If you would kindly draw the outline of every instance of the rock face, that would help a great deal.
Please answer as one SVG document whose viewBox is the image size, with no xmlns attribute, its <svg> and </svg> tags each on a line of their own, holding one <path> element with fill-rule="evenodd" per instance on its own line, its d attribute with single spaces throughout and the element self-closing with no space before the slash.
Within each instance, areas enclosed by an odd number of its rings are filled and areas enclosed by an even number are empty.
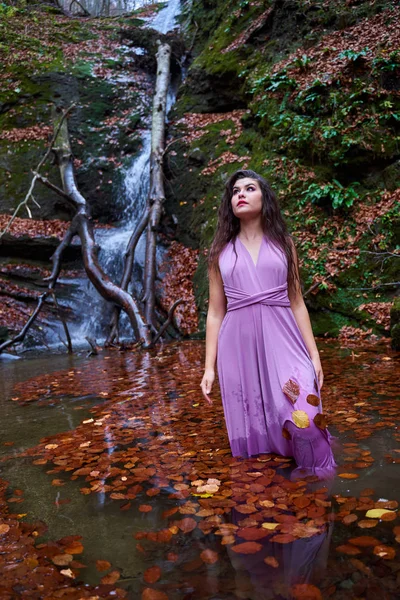
<svg viewBox="0 0 400 600">
<path fill-rule="evenodd" d="M 193 45 L 190 68 L 173 110 L 169 132 L 172 143 L 166 156 L 167 185 L 166 222 L 180 242 L 201 249 L 198 268 L 194 278 L 201 328 L 204 334 L 208 297 L 206 254 L 215 233 L 219 203 L 227 176 L 239 168 L 248 167 L 265 176 L 276 192 L 299 253 L 304 291 L 316 334 L 330 337 L 354 335 L 363 339 L 370 334 L 390 336 L 389 314 L 396 288 L 396 240 L 399 230 L 400 176 L 397 143 L 400 100 L 397 90 L 400 83 L 400 61 L 396 53 L 400 8 L 392 1 L 349 3 L 345 1 L 318 3 L 267 1 L 258 3 L 236 2 L 227 11 L 223 0 L 211 3 L 204 0 L 190 4 L 186 11 L 190 24 L 186 36 Z M 383 48 L 378 41 L 380 31 L 386 40 Z"/>
<path fill-rule="evenodd" d="M 400 350 L 400 299 L 398 296 L 395 300 L 391 309 L 390 316 L 391 321 L 390 322 L 391 329 L 390 329 L 392 340 L 392 348 L 396 350 Z"/>
</svg>

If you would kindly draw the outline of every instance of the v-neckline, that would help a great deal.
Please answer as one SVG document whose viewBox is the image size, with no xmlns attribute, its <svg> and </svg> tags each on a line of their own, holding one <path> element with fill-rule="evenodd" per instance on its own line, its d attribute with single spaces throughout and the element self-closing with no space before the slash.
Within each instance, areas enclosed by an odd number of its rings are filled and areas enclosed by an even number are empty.
<svg viewBox="0 0 400 600">
<path fill-rule="evenodd" d="M 253 259 L 249 251 L 245 245 L 241 240 L 238 236 L 237 238 L 246 251 L 251 261 L 255 268 L 257 268 L 259 261 L 262 247 L 264 240 L 264 234 L 263 237 L 262 237 L 259 249 L 256 263 L 254 263 Z"/>
</svg>

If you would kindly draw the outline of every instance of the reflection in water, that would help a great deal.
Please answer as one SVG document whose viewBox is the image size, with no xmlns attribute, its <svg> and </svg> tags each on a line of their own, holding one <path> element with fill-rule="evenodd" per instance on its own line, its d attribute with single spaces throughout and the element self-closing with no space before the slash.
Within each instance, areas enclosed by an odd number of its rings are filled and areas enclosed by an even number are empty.
<svg viewBox="0 0 400 600">
<path fill-rule="evenodd" d="M 210 407 L 202 401 L 199 383 L 204 357 L 204 343 L 199 340 L 168 344 L 149 352 L 104 352 L 90 359 L 62 356 L 0 364 L 3 398 L 0 432 L 8 459 L 0 463 L 0 476 L 23 491 L 24 502 L 18 505 L 18 513 L 28 513 L 26 521 L 44 520 L 49 528 L 46 536 L 50 541 L 66 535 L 81 535 L 85 551 L 81 562 L 88 565 L 78 576 L 88 583 L 97 583 L 101 577 L 94 566 L 97 559 L 109 560 L 121 573 L 121 583 L 132 600 L 139 598 L 147 584 L 142 575 L 148 567 L 160 566 L 162 577 L 152 587 L 167 594 L 169 600 L 188 598 L 228 600 L 287 600 L 294 585 L 316 586 L 322 593 L 310 597 L 349 600 L 353 597 L 376 599 L 364 590 L 381 585 L 392 591 L 381 597 L 396 599 L 397 564 L 376 555 L 372 546 L 356 546 L 358 538 L 367 535 L 368 543 L 382 543 L 395 553 L 396 522 L 372 521 L 373 531 L 364 532 L 367 511 L 382 502 L 394 510 L 388 517 L 396 519 L 396 465 L 387 463 L 385 457 L 397 446 L 392 437 L 397 379 L 386 348 L 358 349 L 353 362 L 349 350 L 319 342 L 326 374 L 326 406 L 337 429 L 349 426 L 342 396 L 369 398 L 359 405 L 362 439 L 357 444 L 357 427 L 342 433 L 342 451 L 336 455 L 342 473 L 354 473 L 355 479 L 336 477 L 334 481 L 291 480 L 293 464 L 289 459 L 268 455 L 246 460 L 231 458 L 217 386 L 213 392 L 214 404 Z M 218 482 L 208 495 L 197 490 L 198 481 L 211 478 Z M 248 554 L 239 553 L 237 546 L 255 543 Z M 88 415 L 88 397 L 98 403 Z M 380 426 L 389 413 L 386 430 Z M 355 457 L 362 451 L 363 463 Z M 340 546 L 352 555 L 341 554 Z"/>
</svg>

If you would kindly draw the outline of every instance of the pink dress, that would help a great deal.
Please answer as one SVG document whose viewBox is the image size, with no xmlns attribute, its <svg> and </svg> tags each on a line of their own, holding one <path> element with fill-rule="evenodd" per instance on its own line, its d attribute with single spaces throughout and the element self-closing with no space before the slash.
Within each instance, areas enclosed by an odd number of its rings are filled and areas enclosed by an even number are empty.
<svg viewBox="0 0 400 600">
<path fill-rule="evenodd" d="M 219 265 L 228 305 L 218 336 L 217 369 L 228 435 L 233 456 L 247 457 L 264 453 L 275 453 L 294 458 L 298 466 L 316 472 L 328 472 L 336 466 L 331 447 L 331 437 L 327 429 L 322 411 L 319 386 L 312 361 L 290 306 L 287 289 L 287 260 L 284 253 L 264 235 L 256 264 L 240 239 L 232 240 L 226 245 L 219 257 Z M 236 244 L 237 262 L 234 250 Z"/>
</svg>

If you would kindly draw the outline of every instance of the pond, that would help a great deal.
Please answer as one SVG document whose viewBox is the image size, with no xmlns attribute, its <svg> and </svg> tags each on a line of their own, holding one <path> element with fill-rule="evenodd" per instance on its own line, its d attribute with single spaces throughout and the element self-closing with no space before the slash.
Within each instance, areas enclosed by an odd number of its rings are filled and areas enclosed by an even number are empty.
<svg viewBox="0 0 400 600">
<path fill-rule="evenodd" d="M 318 341 L 326 379 L 321 394 L 331 433 L 337 437 L 334 454 L 339 465 L 335 478 L 325 481 L 309 476 L 298 480 L 290 476 L 295 466 L 290 459 L 265 454 L 248 460 L 232 458 L 225 429 L 218 382 L 214 383 L 212 408 L 203 402 L 200 389 L 205 349 L 203 340 L 169 343 L 147 352 L 110 350 L 89 358 L 84 355 L 44 355 L 0 363 L 1 381 L 0 544 L 0 598 L 116 598 L 155 600 L 177 599 L 253 600 L 297 598 L 398 598 L 400 592 L 398 550 L 400 527 L 398 520 L 400 445 L 398 427 L 398 356 L 386 345 L 344 348 L 336 342 Z"/>
</svg>

